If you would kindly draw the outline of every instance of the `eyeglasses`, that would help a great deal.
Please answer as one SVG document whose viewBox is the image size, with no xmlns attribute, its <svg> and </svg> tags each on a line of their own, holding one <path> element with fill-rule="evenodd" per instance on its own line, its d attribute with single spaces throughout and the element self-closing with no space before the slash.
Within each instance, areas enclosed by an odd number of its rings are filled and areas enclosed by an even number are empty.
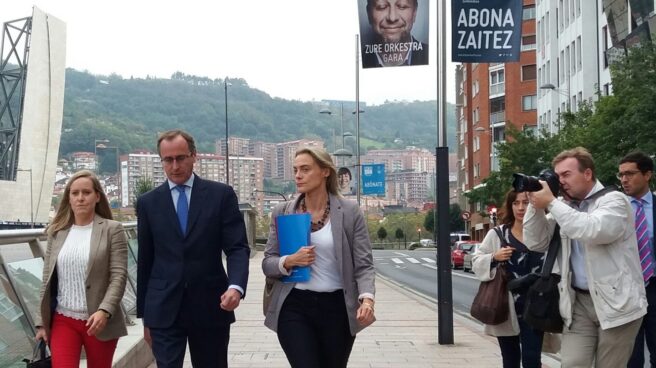
<svg viewBox="0 0 656 368">
<path fill-rule="evenodd" d="M 637 174 L 641 172 L 638 170 L 629 170 L 631 171 L 618 172 L 616 175 L 617 178 L 621 180 L 622 178 L 626 176 L 628 178 L 626 179 L 630 179 Z"/>
<path fill-rule="evenodd" d="M 170 165 L 174 163 L 172 162 L 176 162 L 181 163 L 190 157 L 192 156 L 190 155 L 177 155 L 179 156 L 171 157 L 165 157 L 161 158 L 161 162 L 163 162 L 165 164 Z"/>
</svg>

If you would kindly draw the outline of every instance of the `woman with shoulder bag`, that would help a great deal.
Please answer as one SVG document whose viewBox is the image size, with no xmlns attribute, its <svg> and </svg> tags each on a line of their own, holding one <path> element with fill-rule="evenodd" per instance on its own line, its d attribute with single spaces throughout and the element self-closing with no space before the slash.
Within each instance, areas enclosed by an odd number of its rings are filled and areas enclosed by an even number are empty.
<svg viewBox="0 0 656 368">
<path fill-rule="evenodd" d="M 500 212 L 502 224 L 496 228 L 500 231 L 500 236 L 494 228 L 488 232 L 481 245 L 473 255 L 473 271 L 482 283 L 492 280 L 498 267 L 503 264 L 510 280 L 516 279 L 531 273 L 539 273 L 544 257 L 543 253 L 529 251 L 523 243 L 523 219 L 529 202 L 526 192 L 519 193 L 511 190 L 506 195 L 503 208 Z M 485 325 L 485 333 L 497 337 L 501 352 L 504 368 L 520 368 L 520 362 L 523 368 L 541 367 L 541 353 L 543 338 L 542 331 L 534 330 L 523 321 L 521 313 L 524 307 L 525 289 L 517 293 L 508 292 L 510 317 L 503 323 L 496 325 Z"/>
</svg>

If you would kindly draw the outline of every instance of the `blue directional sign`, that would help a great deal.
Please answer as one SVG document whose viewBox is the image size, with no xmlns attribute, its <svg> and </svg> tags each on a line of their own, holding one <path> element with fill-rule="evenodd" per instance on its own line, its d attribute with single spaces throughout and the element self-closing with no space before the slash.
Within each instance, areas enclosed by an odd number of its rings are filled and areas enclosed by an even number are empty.
<svg viewBox="0 0 656 368">
<path fill-rule="evenodd" d="M 362 164 L 362 193 L 365 195 L 385 195 L 385 164 Z"/>
</svg>

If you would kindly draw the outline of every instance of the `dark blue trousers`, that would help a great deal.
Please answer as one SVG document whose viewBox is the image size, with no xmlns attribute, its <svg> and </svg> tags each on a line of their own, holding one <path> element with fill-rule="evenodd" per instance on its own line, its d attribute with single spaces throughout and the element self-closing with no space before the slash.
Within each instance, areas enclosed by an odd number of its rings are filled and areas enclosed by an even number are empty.
<svg viewBox="0 0 656 368">
<path fill-rule="evenodd" d="M 649 362 L 651 367 L 656 367 L 656 278 L 651 278 L 649 283 L 646 288 L 646 293 L 648 304 L 647 314 L 644 316 L 642 324 L 636 338 L 632 355 L 627 366 L 630 368 L 643 368 L 645 365 L 645 354 L 644 347 L 646 343 L 649 353 Z"/>
<path fill-rule="evenodd" d="M 541 353 L 543 337 L 543 332 L 532 328 L 525 323 L 521 317 L 519 319 L 520 333 L 518 336 L 503 336 L 497 337 L 501 352 L 503 363 L 503 368 L 520 368 L 520 363 L 522 368 L 541 368 Z"/>
<path fill-rule="evenodd" d="M 348 318 L 343 291 L 339 290 L 331 293 L 327 293 L 293 289 L 284 302 L 279 317 L 277 335 L 280 343 L 292 368 L 346 368 L 355 339 L 350 333 Z"/>
</svg>

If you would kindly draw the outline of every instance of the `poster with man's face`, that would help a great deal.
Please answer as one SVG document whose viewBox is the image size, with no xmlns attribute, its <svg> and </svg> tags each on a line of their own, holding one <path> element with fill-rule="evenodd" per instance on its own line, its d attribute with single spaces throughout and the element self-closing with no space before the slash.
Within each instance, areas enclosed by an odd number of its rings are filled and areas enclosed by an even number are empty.
<svg viewBox="0 0 656 368">
<path fill-rule="evenodd" d="M 396 66 L 428 65 L 429 5 L 429 0 L 358 0 L 359 9 L 362 64 L 363 68 L 370 68 Z"/>
</svg>

